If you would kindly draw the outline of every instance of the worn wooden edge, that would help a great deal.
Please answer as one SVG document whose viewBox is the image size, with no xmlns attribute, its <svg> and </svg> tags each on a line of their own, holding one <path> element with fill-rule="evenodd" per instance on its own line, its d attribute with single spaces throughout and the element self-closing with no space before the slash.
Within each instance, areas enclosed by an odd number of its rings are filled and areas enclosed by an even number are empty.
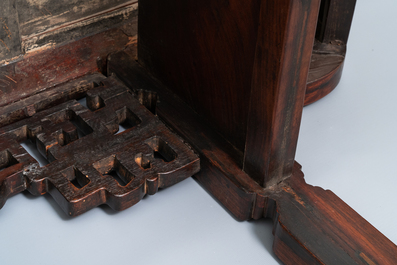
<svg viewBox="0 0 397 265">
<path fill-rule="evenodd" d="M 24 53 L 29 53 L 34 52 L 37 50 L 42 50 L 49 49 L 56 46 L 60 46 L 76 40 L 96 34 L 97 34 L 110 28 L 114 28 L 126 22 L 137 18 L 138 6 L 137 1 L 133 0 L 128 3 L 100 12 L 96 14 L 73 21 L 60 25 L 56 27 L 47 29 L 46 31 L 26 36 L 22 36 L 22 46 Z"/>
<path fill-rule="evenodd" d="M 321 99 L 326 96 L 334 90 L 339 83 L 341 79 L 343 70 L 344 60 L 342 60 L 337 66 L 330 71 L 326 73 L 320 78 L 313 80 L 308 80 L 304 104 L 306 106 L 315 102 Z M 323 63 L 326 64 L 326 58 L 324 58 Z"/>
<path fill-rule="evenodd" d="M 21 53 L 22 46 L 21 48 L 20 32 L 18 20 L 18 14 L 15 2 L 15 0 L 2 0 L 0 6 L 0 66 L 2 63 L 2 61 L 11 60 L 16 57 Z"/>
<path fill-rule="evenodd" d="M 5 119 L 0 126 L 0 207 L 9 197 L 25 190 L 37 196 L 49 193 L 68 216 L 77 216 L 101 204 L 106 204 L 115 210 L 120 211 L 135 205 L 146 195 L 154 195 L 159 189 L 169 187 L 197 173 L 200 169 L 199 157 L 191 147 L 174 134 L 154 115 L 124 86 L 111 77 L 106 78 L 98 73 L 82 78 L 43 92 L 0 109 L 3 117 L 19 112 L 20 108 L 25 115 Z M 50 164 L 40 167 L 36 161 L 20 144 L 28 139 L 35 143 L 39 152 L 48 160 Z M 140 121 L 120 134 L 115 134 L 118 130 L 123 118 L 120 110 L 126 109 Z M 156 160 L 155 151 L 161 154 L 161 145 L 166 145 L 174 155 L 170 161 L 164 159 Z M 107 173 L 111 170 L 118 170 L 130 179 L 121 185 Z M 90 127 L 90 132 L 83 136 L 77 136 L 77 128 L 83 131 L 82 126 Z M 136 159 L 139 154 L 147 159 L 149 166 L 145 167 Z M 88 109 L 73 99 L 85 96 Z M 98 97 L 102 100 L 104 106 L 96 105 Z M 80 174 L 89 181 L 81 184 Z M 71 181 L 76 178 L 81 188 Z M 74 119 L 71 113 L 78 115 L 78 119 Z M 163 143 L 152 142 L 154 138 Z M 30 111 L 25 114 L 26 106 Z"/>
<path fill-rule="evenodd" d="M 323 0 L 321 4 L 319 17 L 317 24 L 316 42 L 313 49 L 313 54 L 321 54 L 322 58 L 316 62 L 312 62 L 311 71 L 318 71 L 319 69 L 318 65 L 322 65 L 329 69 L 323 69 L 322 77 L 313 79 L 309 73 L 307 89 L 306 94 L 305 105 L 310 104 L 328 95 L 337 85 L 340 81 L 343 69 L 343 65 L 346 52 L 346 47 L 356 3 L 356 0 Z M 333 65 L 332 69 L 328 68 L 331 64 L 330 59 L 335 56 L 341 56 L 342 60 L 338 63 Z"/>
<path fill-rule="evenodd" d="M 180 135 L 198 151 L 201 159 L 201 170 L 194 178 L 235 217 L 239 220 L 259 219 L 265 217 L 274 219 L 274 253 L 286 264 L 395 264 L 397 249 L 395 245 L 366 221 L 332 192 L 306 184 L 299 164 L 295 163 L 292 177 L 275 186 L 265 189 L 261 187 L 240 169 L 236 159 L 238 155 L 231 145 L 210 128 L 204 120 L 191 110 L 188 106 L 149 75 L 125 52 L 114 54 L 109 58 L 109 73 L 114 75 L 132 89 L 145 89 L 157 91 L 160 101 L 158 105 L 158 114 L 163 121 Z M 377 258 L 375 253 L 380 253 Z"/>
<path fill-rule="evenodd" d="M 302 172 L 296 168 L 292 177 L 280 185 L 280 189 L 270 197 L 276 202 L 274 214 L 274 234 L 275 238 L 273 248 L 276 255 L 286 264 L 325 264 L 329 265 L 352 264 L 372 265 L 377 264 L 397 264 L 397 246 L 375 228 L 331 191 L 310 185 L 306 183 Z"/>
</svg>

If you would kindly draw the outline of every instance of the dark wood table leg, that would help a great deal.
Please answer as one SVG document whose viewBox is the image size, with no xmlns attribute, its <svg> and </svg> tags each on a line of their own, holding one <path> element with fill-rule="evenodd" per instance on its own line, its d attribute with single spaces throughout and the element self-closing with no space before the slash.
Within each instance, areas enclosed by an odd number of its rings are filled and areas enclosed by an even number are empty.
<svg viewBox="0 0 397 265">
<path fill-rule="evenodd" d="M 138 64 L 127 53 L 118 53 L 109 58 L 109 73 L 114 74 L 132 89 L 149 89 L 157 92 L 160 99 L 158 115 L 197 150 L 201 159 L 201 170 L 195 178 L 217 199 L 240 220 L 257 219 L 264 217 L 274 218 L 274 252 L 286 264 L 396 264 L 397 247 L 330 191 L 308 185 L 304 181 L 300 167 L 294 161 L 297 138 L 306 89 L 306 79 L 309 69 L 319 6 L 319 1 L 265 1 L 211 1 L 171 1 L 147 0 L 140 2 Z"/>
</svg>

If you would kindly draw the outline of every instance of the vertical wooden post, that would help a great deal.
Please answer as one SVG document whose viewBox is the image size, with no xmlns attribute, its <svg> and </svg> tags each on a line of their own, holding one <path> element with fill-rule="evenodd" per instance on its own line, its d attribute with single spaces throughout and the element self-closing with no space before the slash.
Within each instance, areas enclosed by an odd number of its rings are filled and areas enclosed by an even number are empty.
<svg viewBox="0 0 397 265">
<path fill-rule="evenodd" d="M 279 1 L 262 1 L 256 51 L 252 80 L 251 93 L 244 159 L 244 170 L 262 186 L 267 187 L 276 184 L 286 177 L 291 176 L 293 166 L 306 88 L 306 84 L 316 25 L 319 5 L 319 1 L 303 0 L 281 0 Z"/>
</svg>

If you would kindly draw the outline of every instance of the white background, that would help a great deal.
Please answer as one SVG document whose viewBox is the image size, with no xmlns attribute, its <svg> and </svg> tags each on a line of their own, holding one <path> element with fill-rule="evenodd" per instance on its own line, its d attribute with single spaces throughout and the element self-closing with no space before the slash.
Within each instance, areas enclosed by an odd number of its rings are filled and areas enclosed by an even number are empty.
<svg viewBox="0 0 397 265">
<path fill-rule="evenodd" d="M 76 218 L 67 218 L 50 196 L 34 197 L 25 193 L 10 198 L 0 212 L 0 264 L 7 264 L 201 264 L 279 264 L 271 250 L 273 238 L 270 221 L 260 221 L 238 222 L 192 179 L 188 179 L 171 188 L 161 191 L 154 196 L 145 197 L 140 203 L 122 212 L 115 213 L 106 207 L 96 208 Z M 397 105 L 396 64 L 397 22 L 395 15 L 397 4 L 395 0 L 380 1 L 358 0 L 349 41 L 347 57 L 341 83 L 329 96 L 305 108 L 296 159 L 303 167 L 307 182 L 333 191 L 392 241 L 397 244 L 397 230 L 395 226 L 397 215 L 397 169 L 396 165 Z"/>
</svg>

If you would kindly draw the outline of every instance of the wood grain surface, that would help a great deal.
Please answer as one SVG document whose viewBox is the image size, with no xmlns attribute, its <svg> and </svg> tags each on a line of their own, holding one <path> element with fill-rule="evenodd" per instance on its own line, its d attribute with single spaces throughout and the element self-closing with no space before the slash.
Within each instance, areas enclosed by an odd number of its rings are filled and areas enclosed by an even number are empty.
<svg viewBox="0 0 397 265">
<path fill-rule="evenodd" d="M 0 4 L 0 66 L 2 61 L 10 59 L 18 56 L 22 53 L 22 49 L 20 36 L 19 32 L 18 15 L 17 10 L 15 4 L 15 0 L 3 0 Z"/>
</svg>

